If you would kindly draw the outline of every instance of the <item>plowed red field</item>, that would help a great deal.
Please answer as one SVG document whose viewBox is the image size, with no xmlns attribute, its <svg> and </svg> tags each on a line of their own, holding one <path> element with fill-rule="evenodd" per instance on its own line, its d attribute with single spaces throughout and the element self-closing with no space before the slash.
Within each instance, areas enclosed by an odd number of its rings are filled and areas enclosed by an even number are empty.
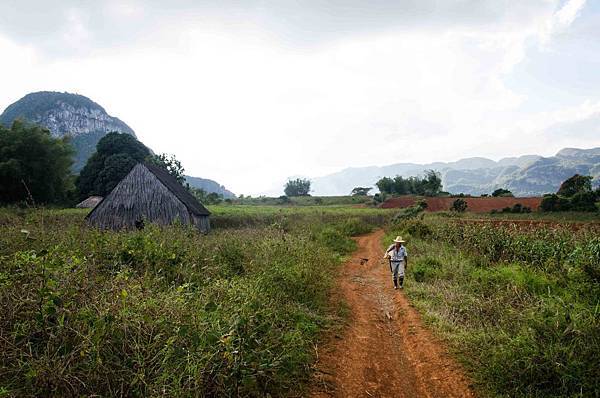
<svg viewBox="0 0 600 398">
<path fill-rule="evenodd" d="M 530 208 L 534 211 L 538 209 L 542 198 L 536 197 L 521 198 L 509 197 L 485 197 L 483 198 L 463 198 L 467 203 L 468 207 L 467 210 L 473 212 L 489 212 L 495 209 L 500 210 L 506 207 L 511 207 L 518 203 Z M 453 202 L 458 198 L 444 197 L 433 197 L 431 198 L 424 198 L 428 204 L 427 211 L 440 211 L 449 210 Z M 420 198 L 413 196 L 401 196 L 403 197 L 391 198 L 385 201 L 382 205 L 383 208 L 403 208 L 411 206 Z"/>
</svg>

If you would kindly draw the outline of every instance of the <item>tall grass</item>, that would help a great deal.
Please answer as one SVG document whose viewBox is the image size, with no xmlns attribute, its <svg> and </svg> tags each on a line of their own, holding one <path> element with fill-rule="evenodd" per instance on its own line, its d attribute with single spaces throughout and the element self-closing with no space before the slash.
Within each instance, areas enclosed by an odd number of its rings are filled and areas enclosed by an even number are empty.
<svg viewBox="0 0 600 398">
<path fill-rule="evenodd" d="M 408 272 L 407 294 L 425 316 L 448 341 L 464 362 L 484 395 L 503 397 L 555 397 L 574 396 L 589 397 L 600 396 L 600 313 L 600 287 L 596 272 L 600 259 L 600 247 L 595 227 L 576 231 L 558 225 L 524 229 L 508 225 L 465 224 L 452 219 L 428 217 L 423 221 L 407 221 L 390 231 L 389 238 L 401 232 L 409 236 L 408 245 L 412 258 Z"/>
<path fill-rule="evenodd" d="M 159 228 L 151 225 L 141 232 L 103 232 L 85 227 L 81 211 L 0 209 L 0 396 L 71 396 L 90 395 L 155 396 L 300 396 L 310 370 L 313 348 L 321 330 L 331 323 L 334 313 L 327 299 L 333 275 L 341 257 L 353 249 L 349 235 L 368 231 L 380 219 L 373 213 L 344 212 L 342 208 L 329 213 L 285 214 L 286 219 L 267 211 L 253 219 L 251 227 L 239 227 L 244 216 L 236 210 L 216 214 L 214 220 L 230 228 L 217 228 L 206 237 L 183 227 Z"/>
</svg>

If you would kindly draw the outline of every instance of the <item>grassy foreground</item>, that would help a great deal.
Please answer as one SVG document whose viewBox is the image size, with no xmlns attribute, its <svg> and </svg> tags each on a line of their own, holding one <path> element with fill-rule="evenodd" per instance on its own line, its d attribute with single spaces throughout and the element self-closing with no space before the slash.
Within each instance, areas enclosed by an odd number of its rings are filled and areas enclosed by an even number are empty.
<svg viewBox="0 0 600 398">
<path fill-rule="evenodd" d="M 313 348 L 321 330 L 335 320 L 335 309 L 330 306 L 327 298 L 332 282 L 332 276 L 342 257 L 355 247 L 349 236 L 366 232 L 386 219 L 387 212 L 363 209 L 284 210 L 263 208 L 254 211 L 244 208 L 224 206 L 213 209 L 215 230 L 206 237 L 183 227 L 158 228 L 150 225 L 144 231 L 124 232 L 102 232 L 86 227 L 82 220 L 85 212 L 73 210 L 35 210 L 0 209 L 0 392 L 0 396 L 79 396 L 83 395 L 162 396 L 226 396 L 303 395 L 303 384 L 310 372 Z"/>
<path fill-rule="evenodd" d="M 406 234 L 411 257 L 405 293 L 437 331 L 447 340 L 474 378 L 484 396 L 509 397 L 600 397 L 600 224 L 590 224 L 573 231 L 571 226 L 552 225 L 524 226 L 518 224 L 472 223 L 428 214 L 424 219 L 403 221 L 390 229 L 387 240 L 398 234 Z"/>
</svg>

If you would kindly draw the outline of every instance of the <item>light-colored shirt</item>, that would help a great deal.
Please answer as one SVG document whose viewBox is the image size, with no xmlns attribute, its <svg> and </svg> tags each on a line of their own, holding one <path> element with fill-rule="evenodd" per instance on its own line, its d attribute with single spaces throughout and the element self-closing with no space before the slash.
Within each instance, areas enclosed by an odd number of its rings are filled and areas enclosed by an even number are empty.
<svg viewBox="0 0 600 398">
<path fill-rule="evenodd" d="M 399 249 L 396 250 L 395 244 L 391 244 L 386 251 L 386 255 L 390 256 L 392 262 L 403 262 L 405 261 L 405 257 L 409 257 L 406 249 L 402 244 Z"/>
</svg>

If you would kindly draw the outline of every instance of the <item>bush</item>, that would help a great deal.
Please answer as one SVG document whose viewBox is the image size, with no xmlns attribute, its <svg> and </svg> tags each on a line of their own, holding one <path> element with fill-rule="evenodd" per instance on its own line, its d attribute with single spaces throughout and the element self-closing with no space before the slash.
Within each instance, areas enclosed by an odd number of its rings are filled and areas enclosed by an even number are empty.
<svg viewBox="0 0 600 398">
<path fill-rule="evenodd" d="M 416 217 L 424 211 L 424 210 L 425 209 L 418 205 L 415 205 L 408 207 L 401 210 L 392 218 L 392 222 L 396 223 L 399 222 L 411 219 Z"/>
<path fill-rule="evenodd" d="M 411 274 L 416 282 L 424 282 L 431 279 L 435 277 L 438 271 L 441 267 L 441 263 L 437 259 L 429 257 L 425 257 L 416 261 L 414 265 L 411 268 Z"/>
<path fill-rule="evenodd" d="M 570 200 L 570 204 L 571 210 L 579 211 L 593 212 L 599 210 L 596 206 L 596 201 L 597 199 L 595 193 L 591 191 L 587 192 L 578 192 L 573 195 Z"/>
<path fill-rule="evenodd" d="M 568 199 L 561 197 L 555 194 L 549 194 L 544 196 L 540 204 L 540 209 L 546 212 L 563 211 L 567 211 L 571 209 L 570 203 Z"/>
<path fill-rule="evenodd" d="M 499 188 L 501 189 L 497 189 L 490 195 L 493 197 L 512 197 L 514 196 L 512 192 L 510 190 Z"/>
<path fill-rule="evenodd" d="M 430 237 L 433 233 L 430 227 L 425 223 L 421 221 L 417 220 L 413 220 L 406 223 L 405 229 L 411 236 L 423 239 Z"/>
<path fill-rule="evenodd" d="M 531 213 L 531 208 L 529 207 L 524 206 L 520 203 L 516 203 L 512 208 L 510 207 L 506 207 L 500 210 L 494 209 L 490 212 L 491 214 L 506 213 L 520 214 L 521 213 Z"/>
<path fill-rule="evenodd" d="M 461 213 L 466 211 L 468 206 L 467 202 L 465 200 L 461 199 L 456 199 L 453 203 L 450 209 L 451 211 L 455 211 Z"/>
</svg>

